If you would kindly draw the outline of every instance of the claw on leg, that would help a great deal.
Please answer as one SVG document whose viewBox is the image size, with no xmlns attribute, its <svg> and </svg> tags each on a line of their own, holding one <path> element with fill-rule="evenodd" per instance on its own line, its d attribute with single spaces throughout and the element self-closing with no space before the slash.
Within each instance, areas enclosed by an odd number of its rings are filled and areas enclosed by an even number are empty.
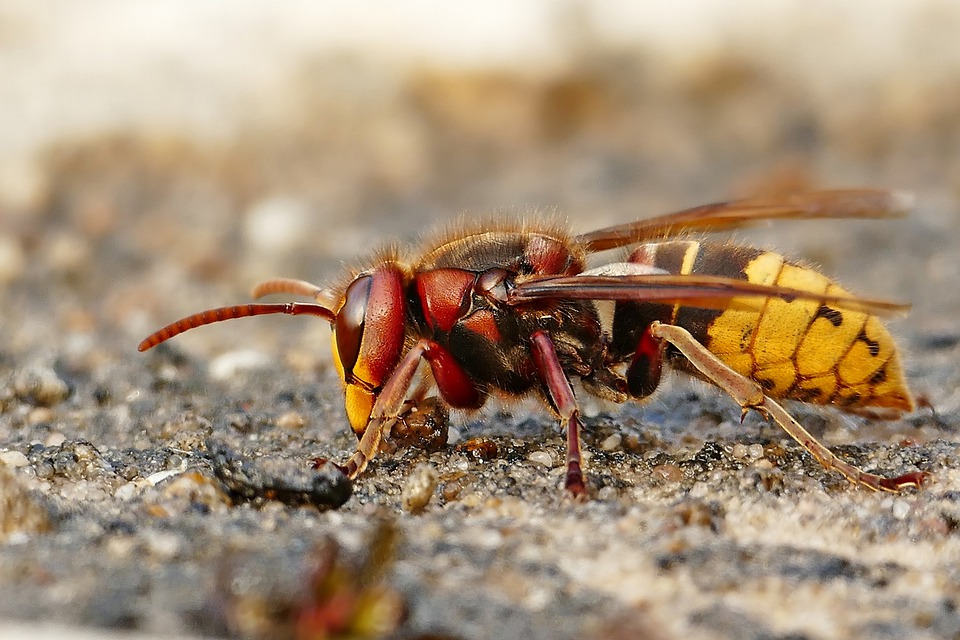
<svg viewBox="0 0 960 640">
<path fill-rule="evenodd" d="M 931 476 L 925 472 L 913 472 L 893 478 L 888 478 L 865 471 L 839 458 L 802 427 L 794 418 L 772 399 L 766 398 L 763 406 L 771 417 L 795 440 L 800 444 L 819 462 L 827 469 L 836 470 L 852 482 L 875 491 L 897 492 L 908 487 L 921 487 Z"/>
</svg>

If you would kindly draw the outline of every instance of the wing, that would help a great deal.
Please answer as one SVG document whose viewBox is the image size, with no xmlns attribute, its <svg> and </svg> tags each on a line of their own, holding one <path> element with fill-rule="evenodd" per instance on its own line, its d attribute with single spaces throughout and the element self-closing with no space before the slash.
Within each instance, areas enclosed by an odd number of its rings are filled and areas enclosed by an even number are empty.
<svg viewBox="0 0 960 640">
<path fill-rule="evenodd" d="M 841 295 L 830 295 L 775 286 L 757 284 L 744 280 L 716 276 L 643 274 L 638 275 L 602 276 L 586 275 L 551 277 L 527 280 L 517 284 L 508 295 L 508 304 L 516 305 L 539 300 L 556 299 L 577 299 L 652 302 L 683 305 L 711 309 L 750 309 L 755 307 L 738 302 L 737 298 L 777 298 L 790 302 L 797 299 L 811 300 L 842 309 L 880 316 L 886 316 L 907 311 L 910 306 L 884 300 Z"/>
<path fill-rule="evenodd" d="M 909 193 L 875 189 L 846 189 L 817 191 L 769 197 L 758 197 L 708 204 L 664 215 L 606 228 L 576 236 L 576 240 L 584 244 L 589 251 L 601 251 L 655 238 L 662 238 L 687 230 L 703 230 L 710 231 L 737 228 L 768 220 L 835 218 L 878 218 L 902 216 L 912 208 L 913 198 Z"/>
</svg>

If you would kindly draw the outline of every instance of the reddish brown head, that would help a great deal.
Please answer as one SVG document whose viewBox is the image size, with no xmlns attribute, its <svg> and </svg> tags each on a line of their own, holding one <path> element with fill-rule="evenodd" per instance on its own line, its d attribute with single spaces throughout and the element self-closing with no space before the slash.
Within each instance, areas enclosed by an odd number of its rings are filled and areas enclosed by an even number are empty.
<svg viewBox="0 0 960 640">
<path fill-rule="evenodd" d="M 345 403 L 347 415 L 353 429 L 359 436 L 365 429 L 374 403 L 381 388 L 399 361 L 404 345 L 406 308 L 405 297 L 406 276 L 398 266 L 392 263 L 386 263 L 359 275 L 348 286 L 343 296 L 333 324 L 332 348 L 335 366 L 345 385 Z"/>
</svg>

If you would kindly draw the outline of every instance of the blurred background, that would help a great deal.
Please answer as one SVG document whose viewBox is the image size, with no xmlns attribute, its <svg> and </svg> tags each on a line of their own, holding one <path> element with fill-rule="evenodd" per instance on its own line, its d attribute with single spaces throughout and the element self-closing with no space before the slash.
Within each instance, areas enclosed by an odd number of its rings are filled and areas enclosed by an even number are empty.
<svg viewBox="0 0 960 640">
<path fill-rule="evenodd" d="M 950 0 L 821 2 L 685 1 L 658 6 L 617 0 L 550 2 L 229 2 L 91 0 L 87 2 L 7 0 L 0 6 L 0 267 L 4 343 L 45 345 L 71 334 L 105 331 L 131 345 L 159 323 L 200 308 L 245 299 L 252 283 L 282 274 L 324 282 L 383 241 L 412 241 L 439 223 L 498 210 L 508 215 L 557 212 L 578 231 L 736 195 L 819 186 L 871 185 L 913 190 L 920 196 L 921 214 L 909 224 L 928 230 L 916 242 L 899 244 L 896 224 L 841 225 L 879 241 L 873 275 L 850 269 L 843 280 L 878 294 L 899 294 L 906 274 L 946 284 L 956 266 L 928 244 L 958 230 L 956 199 L 960 193 L 960 6 Z M 801 252 L 831 269 L 851 238 L 805 224 L 798 235 L 779 227 L 758 241 Z M 202 344 L 230 336 L 213 331 Z"/>
</svg>

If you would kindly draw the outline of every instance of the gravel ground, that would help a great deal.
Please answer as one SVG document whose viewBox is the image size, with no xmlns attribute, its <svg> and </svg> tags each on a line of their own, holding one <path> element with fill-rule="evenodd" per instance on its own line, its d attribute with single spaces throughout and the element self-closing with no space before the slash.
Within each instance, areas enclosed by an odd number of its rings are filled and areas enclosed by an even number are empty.
<svg viewBox="0 0 960 640">
<path fill-rule="evenodd" d="M 279 116 L 244 119 L 234 133 L 212 140 L 175 128 L 130 126 L 48 141 L 0 185 L 0 587 L 0 632 L 6 636 L 75 633 L 282 637 L 354 605 L 353 623 L 399 637 L 650 638 L 960 638 L 960 328 L 960 170 L 960 87 L 937 74 L 892 73 L 843 88 L 741 50 L 722 49 L 666 71 L 653 54 L 573 39 L 579 60 L 542 73 L 382 66 L 349 56 L 315 55 L 299 62 Z M 414 446 L 381 455 L 347 493 L 337 473 L 310 469 L 316 457 L 344 461 L 354 448 L 330 356 L 327 324 L 310 318 L 262 317 L 198 330 L 141 355 L 138 340 L 163 324 L 193 311 L 247 300 L 251 284 L 278 275 L 335 283 L 374 247 L 398 241 L 416 248 L 422 233 L 475 214 L 565 216 L 577 232 L 737 194 L 853 184 L 914 190 L 918 205 L 908 219 L 882 222 L 794 222 L 738 233 L 738 239 L 813 261 L 857 292 L 913 302 L 911 314 L 890 322 L 904 352 L 907 375 L 924 407 L 896 421 L 880 422 L 803 404 L 790 407 L 799 421 L 846 459 L 889 475 L 922 469 L 935 476 L 929 487 L 896 495 L 869 493 L 824 470 L 776 427 L 752 415 L 741 425 L 735 403 L 706 385 L 674 376 L 645 406 L 585 403 L 590 501 L 574 504 L 561 491 L 564 444 L 551 417 L 535 402 L 490 406 L 477 415 L 455 416 L 448 446 L 433 453 Z"/>
</svg>

